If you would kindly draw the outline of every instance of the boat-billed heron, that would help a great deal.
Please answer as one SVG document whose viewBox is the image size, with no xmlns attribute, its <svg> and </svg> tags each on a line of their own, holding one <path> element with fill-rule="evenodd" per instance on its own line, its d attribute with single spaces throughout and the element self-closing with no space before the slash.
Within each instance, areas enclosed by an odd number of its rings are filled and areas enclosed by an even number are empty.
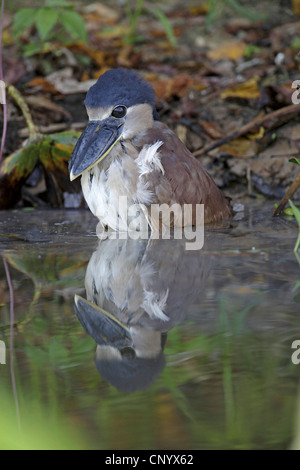
<svg viewBox="0 0 300 470">
<path fill-rule="evenodd" d="M 128 229 L 128 208 L 132 205 L 140 205 L 147 224 L 154 230 L 150 209 L 154 205 L 188 205 L 204 204 L 204 213 L 205 223 L 212 223 L 231 218 L 231 209 L 227 199 L 218 188 L 212 178 L 173 131 L 158 120 L 158 114 L 155 107 L 155 94 L 152 86 L 135 71 L 120 68 L 106 71 L 88 91 L 85 101 L 89 122 L 74 148 L 69 164 L 70 180 L 80 177 L 84 196 L 91 211 L 99 220 L 102 226 L 121 231 Z M 125 209 L 120 204 L 120 195 L 127 198 Z M 172 226 L 181 226 L 186 223 L 182 220 L 173 221 Z"/>
</svg>

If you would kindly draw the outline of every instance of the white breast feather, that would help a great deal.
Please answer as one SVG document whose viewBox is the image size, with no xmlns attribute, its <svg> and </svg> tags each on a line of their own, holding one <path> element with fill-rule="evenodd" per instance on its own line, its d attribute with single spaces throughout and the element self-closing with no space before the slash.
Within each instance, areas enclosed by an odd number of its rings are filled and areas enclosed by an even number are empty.
<svg viewBox="0 0 300 470">
<path fill-rule="evenodd" d="M 142 176 L 153 171 L 161 171 L 162 174 L 164 174 L 164 169 L 161 162 L 160 157 L 158 150 L 161 145 L 163 145 L 163 141 L 158 141 L 153 144 L 144 146 L 140 152 L 136 161 L 139 168 L 139 172 L 140 176 Z"/>
<path fill-rule="evenodd" d="M 107 226 L 116 231 L 123 232 L 128 230 L 129 222 L 131 223 L 130 228 L 134 229 L 135 219 L 137 225 L 136 229 L 140 228 L 140 218 L 128 217 L 128 210 L 130 206 L 137 203 L 141 205 L 141 213 L 145 214 L 146 219 L 148 219 L 147 215 L 144 211 L 143 205 L 149 205 L 153 199 L 153 194 L 144 178 L 140 178 L 139 171 L 139 167 L 136 160 L 125 154 L 120 158 L 113 161 L 107 170 L 101 170 L 100 166 L 96 165 L 89 171 L 83 173 L 81 183 L 85 199 L 91 211 L 100 221 L 103 226 Z M 127 196 L 127 206 L 120 202 L 120 196 Z"/>
<path fill-rule="evenodd" d="M 169 293 L 169 289 L 165 290 L 167 291 L 161 293 L 144 290 L 144 301 L 142 305 L 145 311 L 149 314 L 150 318 L 157 318 L 164 321 L 168 321 L 169 317 L 164 313 Z"/>
</svg>

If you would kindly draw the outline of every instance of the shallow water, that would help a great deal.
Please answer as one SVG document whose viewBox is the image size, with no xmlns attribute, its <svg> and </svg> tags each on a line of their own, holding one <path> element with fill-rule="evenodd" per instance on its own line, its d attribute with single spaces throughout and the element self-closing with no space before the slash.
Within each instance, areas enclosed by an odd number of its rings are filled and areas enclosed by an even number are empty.
<svg viewBox="0 0 300 470">
<path fill-rule="evenodd" d="M 276 449 L 299 448 L 300 422 L 299 378 L 300 364 L 293 363 L 300 355 L 292 346 L 293 341 L 300 340 L 300 267 L 293 251 L 298 229 L 294 221 L 271 217 L 271 205 L 254 203 L 227 228 L 206 229 L 204 247 L 198 251 L 187 251 L 184 240 L 99 240 L 95 234 L 96 220 L 88 211 L 26 211 L 0 212 L 0 245 L 2 260 L 0 266 L 0 409 L 1 415 L 0 448 L 158 449 Z M 86 289 L 90 302 L 85 303 Z"/>
</svg>

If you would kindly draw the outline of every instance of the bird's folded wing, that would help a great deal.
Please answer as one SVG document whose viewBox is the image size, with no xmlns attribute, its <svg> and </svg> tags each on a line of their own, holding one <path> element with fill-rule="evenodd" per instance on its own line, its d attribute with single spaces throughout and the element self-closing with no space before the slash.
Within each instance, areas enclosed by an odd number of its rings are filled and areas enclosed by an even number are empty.
<svg viewBox="0 0 300 470">
<path fill-rule="evenodd" d="M 208 173 L 186 147 L 176 134 L 169 129 L 166 125 L 159 122 L 155 122 L 153 127 L 145 131 L 136 137 L 134 144 L 139 150 L 145 146 L 151 146 L 157 142 L 162 142 L 157 151 L 156 160 L 159 156 L 162 169 L 157 166 L 142 176 L 145 180 L 155 196 L 154 202 L 160 204 L 189 204 L 193 205 L 200 204 L 204 204 L 205 218 L 205 223 L 211 223 L 231 218 L 231 209 L 227 199 Z"/>
</svg>

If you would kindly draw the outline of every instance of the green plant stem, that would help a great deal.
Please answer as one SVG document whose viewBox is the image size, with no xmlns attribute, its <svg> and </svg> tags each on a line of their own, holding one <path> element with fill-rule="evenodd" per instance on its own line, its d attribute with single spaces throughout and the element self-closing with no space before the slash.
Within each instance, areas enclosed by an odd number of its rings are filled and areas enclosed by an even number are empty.
<svg viewBox="0 0 300 470">
<path fill-rule="evenodd" d="M 7 127 L 7 110 L 6 106 L 5 87 L 2 91 L 3 105 L 3 121 L 2 136 L 0 148 L 0 164 L 3 156 L 6 137 Z M 1 3 L 1 11 L 0 32 L 0 80 L 3 81 L 3 65 L 2 54 L 3 24 L 4 10 L 5 4 L 4 0 L 2 0 Z"/>
<path fill-rule="evenodd" d="M 39 134 L 36 127 L 34 123 L 28 106 L 21 94 L 13 85 L 10 85 L 6 83 L 6 86 L 8 93 L 14 100 L 21 110 L 26 122 L 27 128 L 28 126 L 29 136 L 29 140 L 35 140 L 39 135 Z"/>
<path fill-rule="evenodd" d="M 227 2 L 234 10 L 243 15 L 247 18 L 252 21 L 255 21 L 262 18 L 262 16 L 257 13 L 246 8 L 239 4 L 240 3 L 236 0 L 227 0 Z"/>
<path fill-rule="evenodd" d="M 290 186 L 289 186 L 284 195 L 278 206 L 274 212 L 273 216 L 278 216 L 283 210 L 289 199 L 291 199 L 295 192 L 297 191 L 300 186 L 300 169 L 294 180 Z"/>
<path fill-rule="evenodd" d="M 127 0 L 125 3 L 126 14 L 129 21 L 130 27 L 130 31 L 128 37 L 129 43 L 132 44 L 134 43 L 136 34 L 137 24 L 143 8 L 144 0 L 137 0 L 136 5 L 134 11 L 131 10 L 129 3 L 129 1 Z"/>
<path fill-rule="evenodd" d="M 300 211 L 294 204 L 290 199 L 289 202 L 289 203 L 292 209 L 292 211 L 297 221 L 299 229 L 299 232 L 297 240 L 294 248 L 294 252 L 297 253 L 300 245 Z"/>
</svg>

